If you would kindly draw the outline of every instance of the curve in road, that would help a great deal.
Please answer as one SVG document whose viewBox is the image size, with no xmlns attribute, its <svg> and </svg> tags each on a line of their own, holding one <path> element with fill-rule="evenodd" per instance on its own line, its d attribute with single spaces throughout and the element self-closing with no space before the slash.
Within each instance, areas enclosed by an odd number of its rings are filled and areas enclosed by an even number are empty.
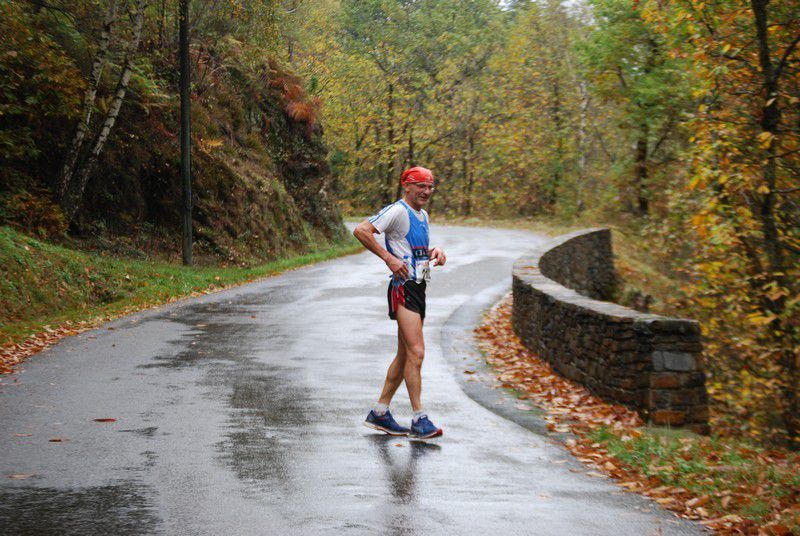
<svg viewBox="0 0 800 536">
<path fill-rule="evenodd" d="M 395 324 L 386 317 L 385 289 L 388 279 L 384 265 L 368 253 L 330 261 L 243 286 L 130 316 L 64 341 L 27 362 L 23 372 L 5 379 L 0 390 L 0 534 L 269 534 L 482 534 L 491 533 L 552 535 L 699 534 L 702 530 L 657 508 L 647 500 L 624 493 L 606 479 L 592 477 L 538 425 L 535 411 L 514 422 L 497 413 L 510 414 L 511 398 L 500 392 L 467 395 L 458 382 L 458 333 L 466 334 L 480 311 L 508 287 L 513 260 L 544 237 L 518 231 L 433 226 L 433 241 L 446 247 L 448 264 L 433 271 L 425 330 L 427 351 L 423 372 L 423 399 L 434 421 L 445 429 L 444 437 L 427 443 L 376 435 L 360 424 L 378 395 L 396 340 Z M 408 399 L 402 387 L 392 406 L 394 414 L 409 419 Z M 442 356 L 442 326 L 445 336 L 451 358 Z M 95 422 L 95 418 L 116 418 L 114 423 Z"/>
</svg>

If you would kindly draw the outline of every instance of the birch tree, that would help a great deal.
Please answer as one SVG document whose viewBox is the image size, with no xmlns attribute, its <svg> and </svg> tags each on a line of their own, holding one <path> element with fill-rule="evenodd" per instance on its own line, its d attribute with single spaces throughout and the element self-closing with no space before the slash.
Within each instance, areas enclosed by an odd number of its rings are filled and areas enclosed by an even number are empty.
<svg viewBox="0 0 800 536">
<path fill-rule="evenodd" d="M 80 205 L 86 185 L 97 163 L 99 157 L 115 124 L 125 97 L 132 73 L 133 62 L 141 40 L 146 6 L 146 0 L 137 0 L 132 8 L 128 10 L 128 16 L 131 21 L 131 34 L 123 48 L 122 64 L 110 103 L 96 133 L 87 147 L 86 136 L 90 128 L 90 122 L 100 78 L 106 61 L 116 7 L 114 0 L 112 0 L 104 22 L 103 35 L 100 48 L 93 64 L 90 86 L 86 93 L 83 116 L 70 149 L 58 187 L 62 209 L 68 222 L 73 220 Z M 85 146 L 87 152 L 82 164 L 80 158 Z"/>
</svg>

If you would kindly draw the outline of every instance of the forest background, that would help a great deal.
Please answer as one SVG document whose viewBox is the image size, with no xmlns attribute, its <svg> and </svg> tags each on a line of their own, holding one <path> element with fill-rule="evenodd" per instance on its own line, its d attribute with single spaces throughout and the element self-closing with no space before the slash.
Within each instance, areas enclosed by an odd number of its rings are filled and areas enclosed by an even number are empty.
<svg viewBox="0 0 800 536">
<path fill-rule="evenodd" d="M 697 318 L 703 326 L 715 431 L 775 445 L 800 445 L 800 209 L 800 54 L 800 4 L 796 1 L 588 0 L 584 2 L 461 0 L 198 0 L 191 2 L 194 130 L 198 250 L 214 262 L 247 263 L 276 258 L 342 240 L 341 214 L 364 215 L 398 197 L 398 172 L 411 165 L 426 165 L 437 175 L 437 191 L 429 211 L 438 218 L 520 221 L 530 219 L 612 225 L 630 235 L 677 286 L 653 306 L 659 312 Z M 179 212 L 177 133 L 177 0 L 1 1 L 0 80 L 0 220 L 28 233 L 89 248 L 111 242 L 123 255 L 137 249 L 178 250 Z"/>
<path fill-rule="evenodd" d="M 286 35 L 286 57 L 307 80 L 309 92 L 324 102 L 323 114 L 341 205 L 346 213 L 363 214 L 398 197 L 396 173 L 414 163 L 434 168 L 439 180 L 430 211 L 460 220 L 465 217 L 517 219 L 528 217 L 620 225 L 656 258 L 655 264 L 681 284 L 656 305 L 660 311 L 699 319 L 705 328 L 716 429 L 773 441 L 798 440 L 800 316 L 798 197 L 800 193 L 798 40 L 800 33 L 798 2 L 590 0 L 586 2 L 398 1 L 358 0 L 292 3 L 290 31 Z"/>
</svg>

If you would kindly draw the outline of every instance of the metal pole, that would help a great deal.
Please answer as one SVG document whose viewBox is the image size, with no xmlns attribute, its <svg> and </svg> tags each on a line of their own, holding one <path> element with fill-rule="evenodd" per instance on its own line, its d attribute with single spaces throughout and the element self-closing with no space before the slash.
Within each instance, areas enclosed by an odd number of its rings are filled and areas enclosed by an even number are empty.
<svg viewBox="0 0 800 536">
<path fill-rule="evenodd" d="M 188 16 L 189 0 L 180 0 L 179 11 L 179 46 L 180 68 L 180 115 L 181 174 L 183 189 L 182 218 L 182 247 L 183 265 L 192 265 L 192 206 L 190 116 L 190 84 L 191 78 L 189 56 L 189 39 Z"/>
</svg>

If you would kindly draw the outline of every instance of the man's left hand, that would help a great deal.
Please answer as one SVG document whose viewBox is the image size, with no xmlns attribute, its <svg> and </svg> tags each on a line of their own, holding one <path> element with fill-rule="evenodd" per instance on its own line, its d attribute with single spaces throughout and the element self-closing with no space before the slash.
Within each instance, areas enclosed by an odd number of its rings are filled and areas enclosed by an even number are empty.
<svg viewBox="0 0 800 536">
<path fill-rule="evenodd" d="M 442 249 L 438 247 L 431 249 L 430 256 L 430 260 L 437 265 L 444 265 L 446 261 L 445 255 Z"/>
</svg>

